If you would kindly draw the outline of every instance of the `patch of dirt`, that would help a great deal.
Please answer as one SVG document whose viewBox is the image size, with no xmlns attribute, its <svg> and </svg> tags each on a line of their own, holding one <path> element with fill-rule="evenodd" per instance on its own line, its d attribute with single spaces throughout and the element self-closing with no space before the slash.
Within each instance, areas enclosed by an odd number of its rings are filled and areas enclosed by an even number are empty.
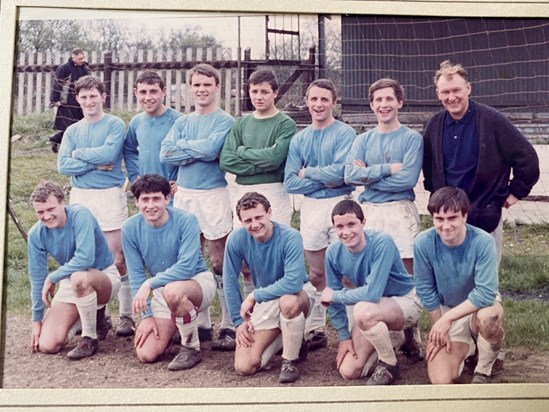
<svg viewBox="0 0 549 412">
<path fill-rule="evenodd" d="M 253 376 L 243 377 L 236 374 L 233 368 L 233 353 L 212 351 L 210 342 L 202 343 L 203 361 L 190 371 L 168 372 L 167 365 L 178 352 L 178 346 L 172 345 L 163 359 L 153 364 L 141 364 L 133 353 L 133 338 L 118 338 L 111 329 L 105 341 L 100 342 L 99 352 L 90 358 L 74 362 L 68 359 L 65 354 L 75 346 L 80 336 L 75 337 L 60 354 L 30 354 L 30 333 L 31 321 L 27 317 L 7 315 L 6 320 L 3 366 L 3 388 L 132 388 L 235 387 L 258 387 L 281 386 L 278 382 L 280 356 L 274 355 L 271 369 L 262 371 Z M 300 364 L 301 377 L 297 382 L 283 386 L 363 386 L 366 380 L 347 381 L 341 378 L 335 368 L 335 358 L 338 342 L 335 331 L 328 327 L 329 341 L 328 347 L 310 353 L 307 361 Z M 494 379 L 494 383 L 549 383 L 549 353 L 535 353 L 525 348 L 506 348 L 505 372 Z M 402 355 L 398 355 L 401 368 L 401 377 L 394 383 L 398 385 L 429 384 L 425 361 L 412 364 Z M 473 374 L 466 369 L 460 378 L 459 383 L 469 383 Z"/>
</svg>

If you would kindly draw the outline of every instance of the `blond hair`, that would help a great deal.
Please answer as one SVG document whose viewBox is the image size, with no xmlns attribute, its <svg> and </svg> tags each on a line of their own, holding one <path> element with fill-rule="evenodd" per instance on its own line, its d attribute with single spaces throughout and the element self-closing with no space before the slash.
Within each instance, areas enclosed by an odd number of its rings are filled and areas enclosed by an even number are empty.
<svg viewBox="0 0 549 412">
<path fill-rule="evenodd" d="M 434 83 L 436 87 L 438 81 L 442 76 L 446 79 L 451 80 L 454 75 L 458 75 L 462 77 L 468 83 L 468 74 L 466 69 L 460 64 L 452 64 L 449 60 L 445 60 L 440 64 L 440 68 L 435 74 L 434 79 Z"/>
</svg>

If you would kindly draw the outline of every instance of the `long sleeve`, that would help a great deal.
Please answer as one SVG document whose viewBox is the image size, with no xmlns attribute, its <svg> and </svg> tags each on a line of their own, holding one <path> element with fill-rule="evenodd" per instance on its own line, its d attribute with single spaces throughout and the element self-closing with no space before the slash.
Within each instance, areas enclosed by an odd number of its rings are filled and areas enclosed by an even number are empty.
<svg viewBox="0 0 549 412">
<path fill-rule="evenodd" d="M 139 171 L 139 145 L 135 129 L 135 123 L 130 122 L 125 139 L 123 151 L 124 155 L 124 161 L 129 182 L 132 183 L 137 179 L 140 174 Z"/>
<path fill-rule="evenodd" d="M 124 123 L 121 120 L 109 122 L 109 125 L 104 142 L 100 146 L 90 147 L 83 147 L 77 148 L 72 152 L 75 158 L 91 164 L 98 165 L 113 163 L 119 158 L 124 146 L 125 136 L 126 131 Z"/>
<path fill-rule="evenodd" d="M 337 302 L 331 302 L 327 310 L 332 324 L 336 330 L 340 341 L 348 339 L 351 337 L 348 324 L 348 319 L 345 305 Z M 344 286 L 342 282 L 342 275 L 337 269 L 333 263 L 331 253 L 329 248 L 326 253 L 325 265 L 327 286 L 335 291 L 344 289 Z"/>
</svg>

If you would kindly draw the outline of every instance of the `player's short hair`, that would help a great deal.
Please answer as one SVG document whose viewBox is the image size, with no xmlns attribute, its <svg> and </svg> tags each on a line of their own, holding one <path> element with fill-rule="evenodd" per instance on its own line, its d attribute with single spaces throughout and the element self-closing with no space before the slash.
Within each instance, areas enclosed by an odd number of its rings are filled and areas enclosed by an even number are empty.
<svg viewBox="0 0 549 412">
<path fill-rule="evenodd" d="M 333 225 L 334 221 L 334 216 L 339 215 L 337 216 L 342 216 L 348 214 L 355 214 L 358 219 L 363 223 L 365 218 L 364 213 L 362 207 L 355 200 L 346 199 L 337 203 L 332 210 L 331 215 L 331 220 Z"/>
<path fill-rule="evenodd" d="M 157 84 L 162 90 L 166 90 L 166 85 L 164 80 L 157 72 L 150 70 L 146 70 L 139 75 L 135 81 L 134 86 L 137 90 L 137 84 L 143 84 L 152 85 Z"/>
<path fill-rule="evenodd" d="M 188 78 L 189 85 L 192 85 L 192 78 L 194 74 L 198 74 L 206 76 L 212 78 L 214 78 L 216 86 L 220 84 L 220 77 L 219 73 L 212 65 L 205 63 L 200 63 L 191 68 L 189 72 L 189 80 Z"/>
<path fill-rule="evenodd" d="M 73 56 L 77 56 L 83 54 L 84 54 L 84 53 L 83 49 L 79 48 L 80 47 L 76 47 L 72 49 L 71 53 Z"/>
<path fill-rule="evenodd" d="M 279 87 L 279 83 L 277 77 L 274 72 L 268 69 L 261 69 L 256 71 L 251 74 L 248 80 L 248 85 L 256 85 L 265 82 L 269 84 L 274 92 L 278 91 Z"/>
<path fill-rule="evenodd" d="M 36 186 L 34 190 L 30 196 L 30 201 L 33 202 L 42 203 L 46 202 L 50 195 L 53 195 L 61 204 L 65 198 L 65 194 L 63 188 L 57 183 L 53 181 L 47 180 L 43 180 Z"/>
<path fill-rule="evenodd" d="M 460 64 L 452 64 L 450 60 L 446 60 L 440 63 L 440 67 L 437 71 L 434 76 L 434 83 L 436 87 L 437 83 L 442 75 L 445 79 L 452 80 L 454 75 L 458 75 L 462 77 L 468 83 L 468 73 L 466 69 Z"/>
<path fill-rule="evenodd" d="M 259 204 L 263 205 L 266 212 L 271 209 L 271 205 L 268 199 L 263 195 L 259 193 L 255 192 L 248 192 L 243 195 L 241 199 L 239 199 L 236 205 L 236 211 L 237 215 L 241 220 L 240 211 L 245 210 L 252 209 L 258 206 Z"/>
<path fill-rule="evenodd" d="M 331 80 L 327 79 L 317 79 L 310 83 L 310 84 L 307 88 L 305 95 L 305 98 L 309 98 L 308 97 L 309 92 L 312 87 L 317 87 L 328 90 L 331 92 L 334 103 L 337 99 L 337 91 L 335 86 Z"/>
<path fill-rule="evenodd" d="M 86 75 L 77 80 L 75 84 L 75 94 L 78 95 L 81 90 L 86 90 L 97 89 L 101 94 L 105 93 L 105 86 L 103 82 L 98 77 L 91 75 Z"/>
<path fill-rule="evenodd" d="M 375 92 L 381 89 L 388 88 L 392 88 L 397 101 L 404 101 L 404 90 L 401 84 L 397 81 L 393 79 L 387 78 L 383 78 L 378 80 L 371 85 L 369 89 L 369 101 L 373 102 Z"/>
<path fill-rule="evenodd" d="M 163 177 L 157 174 L 145 174 L 134 182 L 131 187 L 131 191 L 137 201 L 142 193 L 154 193 L 161 192 L 165 196 L 169 196 L 171 192 L 171 187 L 169 181 Z"/>
<path fill-rule="evenodd" d="M 427 209 L 432 216 L 435 213 L 451 211 L 456 212 L 460 212 L 464 215 L 467 214 L 470 208 L 470 202 L 466 193 L 459 187 L 446 186 L 438 189 L 431 196 L 428 202 Z"/>
</svg>

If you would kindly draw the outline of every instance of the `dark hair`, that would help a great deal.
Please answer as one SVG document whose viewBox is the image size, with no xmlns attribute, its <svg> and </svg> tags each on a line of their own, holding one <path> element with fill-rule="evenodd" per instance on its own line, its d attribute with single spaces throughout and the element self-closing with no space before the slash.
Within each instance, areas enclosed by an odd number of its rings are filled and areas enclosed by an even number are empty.
<svg viewBox="0 0 549 412">
<path fill-rule="evenodd" d="M 171 192 L 171 189 L 169 181 L 163 177 L 157 174 L 146 174 L 139 178 L 133 183 L 131 187 L 131 191 L 137 201 L 142 193 L 152 193 L 161 192 L 165 196 L 169 196 Z"/>
<path fill-rule="evenodd" d="M 248 80 L 248 85 L 256 85 L 265 82 L 269 84 L 275 93 L 279 88 L 279 83 L 277 78 L 275 74 L 271 70 L 265 69 L 261 69 L 256 71 L 251 74 Z"/>
<path fill-rule="evenodd" d="M 432 216 L 435 213 L 451 211 L 456 212 L 460 211 L 464 215 L 468 213 L 470 206 L 470 202 L 466 193 L 458 187 L 446 186 L 435 191 L 431 196 L 428 202 L 427 209 Z"/>
<path fill-rule="evenodd" d="M 337 99 L 337 92 L 335 86 L 331 80 L 327 79 L 318 79 L 311 82 L 306 91 L 305 96 L 307 99 L 310 89 L 313 87 L 317 87 L 328 90 L 331 92 L 333 99 L 334 103 Z"/>
<path fill-rule="evenodd" d="M 188 81 L 189 85 L 192 85 L 192 78 L 194 74 L 198 74 L 206 76 L 212 78 L 214 78 L 216 86 L 220 84 L 220 78 L 219 73 L 214 67 L 209 64 L 201 63 L 194 66 L 189 72 L 189 76 Z"/>
<path fill-rule="evenodd" d="M 255 208 L 256 206 L 260 204 L 264 206 L 266 213 L 272 207 L 268 199 L 263 195 L 259 193 L 255 192 L 248 192 L 243 195 L 241 199 L 239 199 L 236 205 L 236 209 L 237 215 L 241 219 L 240 213 L 242 210 L 246 210 Z"/>
<path fill-rule="evenodd" d="M 33 202 L 43 203 L 46 202 L 50 195 L 55 196 L 60 203 L 64 201 L 65 196 L 63 188 L 57 183 L 49 180 L 44 180 L 39 183 L 35 188 L 30 197 L 30 201 Z"/>
<path fill-rule="evenodd" d="M 392 88 L 396 97 L 397 101 L 404 101 L 404 90 L 402 86 L 399 82 L 393 79 L 387 78 L 382 79 L 378 80 L 371 85 L 369 89 L 369 101 L 373 103 L 373 96 L 375 92 L 381 89 L 388 88 Z"/>
<path fill-rule="evenodd" d="M 136 89 L 138 84 L 143 84 L 152 85 L 157 84 L 162 90 L 166 90 L 166 85 L 164 80 L 157 72 L 149 70 L 145 70 L 136 78 L 134 85 Z"/>
<path fill-rule="evenodd" d="M 101 94 L 105 93 L 105 86 L 103 82 L 97 77 L 90 75 L 86 75 L 77 80 L 75 84 L 75 94 L 78 95 L 81 89 L 86 90 L 97 89 Z"/>
<path fill-rule="evenodd" d="M 72 49 L 71 53 L 73 56 L 77 56 L 81 54 L 84 54 L 84 52 L 81 48 L 77 47 L 76 47 Z"/>
<path fill-rule="evenodd" d="M 331 220 L 333 225 L 334 221 L 334 216 L 339 215 L 337 216 L 342 216 L 348 214 L 355 214 L 358 219 L 362 222 L 364 222 L 364 213 L 361 206 L 355 201 L 348 199 L 340 201 L 336 204 L 332 210 L 331 215 Z"/>
</svg>

